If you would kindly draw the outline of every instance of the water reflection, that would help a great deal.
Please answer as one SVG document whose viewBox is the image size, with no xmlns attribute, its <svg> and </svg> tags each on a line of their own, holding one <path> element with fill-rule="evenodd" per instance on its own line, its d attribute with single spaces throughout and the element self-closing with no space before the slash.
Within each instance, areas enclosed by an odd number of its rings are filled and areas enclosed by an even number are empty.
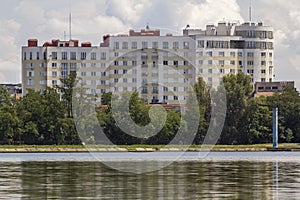
<svg viewBox="0 0 300 200">
<path fill-rule="evenodd" d="M 10 163 L 1 163 L 0 170 L 0 199 L 73 199 L 77 198 L 92 199 L 205 199 L 294 199 L 299 197 L 299 192 L 300 182 L 299 163 L 263 162 L 232 161 L 230 162 L 201 162 L 193 161 L 183 162 L 176 162 L 161 170 L 145 174 L 132 174 L 113 170 L 104 165 L 99 162 L 32 162 Z M 139 168 L 141 162 L 119 163 L 119 164 L 130 165 L 135 168 Z"/>
</svg>

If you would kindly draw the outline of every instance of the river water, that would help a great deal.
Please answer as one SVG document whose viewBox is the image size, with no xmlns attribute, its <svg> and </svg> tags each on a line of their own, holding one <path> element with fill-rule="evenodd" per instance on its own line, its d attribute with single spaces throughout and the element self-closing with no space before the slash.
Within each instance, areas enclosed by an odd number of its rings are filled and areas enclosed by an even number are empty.
<svg viewBox="0 0 300 200">
<path fill-rule="evenodd" d="M 194 152 L 188 152 L 173 160 L 176 153 L 161 152 L 153 154 L 136 153 L 132 154 L 122 153 L 97 153 L 93 155 L 88 153 L 6 153 L 0 154 L 0 199 L 131 199 L 212 199 L 300 199 L 300 153 L 292 152 L 241 152 L 237 153 L 229 152 L 213 152 L 204 156 Z M 131 173 L 121 169 L 133 169 Z M 151 169 L 146 172 L 138 169 L 147 169 Z"/>
</svg>

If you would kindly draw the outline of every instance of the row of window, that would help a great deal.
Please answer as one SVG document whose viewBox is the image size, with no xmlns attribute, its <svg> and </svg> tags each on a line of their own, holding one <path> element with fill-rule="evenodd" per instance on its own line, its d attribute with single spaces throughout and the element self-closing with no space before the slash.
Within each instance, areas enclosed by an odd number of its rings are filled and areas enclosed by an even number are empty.
<svg viewBox="0 0 300 200">
<path fill-rule="evenodd" d="M 114 42 L 113 45 L 113 49 L 129 49 L 129 45 L 128 42 L 124 41 L 125 42 Z M 159 43 L 156 41 L 152 42 L 152 44 L 150 47 L 150 43 L 146 42 L 148 41 L 143 41 L 142 44 L 141 48 L 144 49 L 150 48 L 157 49 L 159 48 Z M 169 42 L 165 41 L 163 42 L 162 43 L 162 48 L 165 49 L 169 49 L 170 47 Z M 178 41 L 174 41 L 172 44 L 172 48 L 174 49 L 178 49 L 180 48 L 179 43 Z M 136 49 L 138 48 L 138 44 L 136 41 L 132 41 L 134 42 L 131 42 L 131 49 Z M 182 44 L 182 48 L 185 49 L 189 49 L 189 42 L 185 41 Z M 122 45 L 121 47 L 119 46 Z"/>
<path fill-rule="evenodd" d="M 204 52 L 202 51 L 197 52 L 197 55 L 200 56 L 205 56 L 203 55 L 210 57 L 215 56 L 223 57 L 228 56 L 224 51 L 217 52 L 213 54 L 213 51 L 208 51 L 204 54 Z M 247 57 L 254 57 L 254 52 L 247 52 Z M 236 52 L 229 52 L 229 56 L 231 57 L 236 57 Z M 267 53 L 265 52 L 261 52 L 261 57 L 266 57 L 267 55 Z M 243 52 L 238 52 L 238 57 L 243 57 Z M 273 53 L 272 52 L 268 52 L 270 53 L 268 54 L 270 58 L 273 57 Z"/>
<path fill-rule="evenodd" d="M 226 64 L 225 61 L 226 60 L 220 60 L 216 61 L 210 60 L 198 60 L 198 64 L 201 65 L 206 65 L 204 64 L 211 65 L 219 65 L 224 66 Z M 254 61 L 252 60 L 248 60 L 247 62 L 247 66 L 252 66 L 254 65 Z M 236 61 L 234 60 L 230 60 L 229 63 L 229 65 L 233 65 L 232 66 L 236 65 Z M 267 62 L 265 61 L 261 61 L 261 66 L 266 66 Z M 242 66 L 243 64 L 243 62 L 242 61 L 238 61 L 239 66 Z M 273 64 L 273 62 L 271 61 L 269 61 L 269 65 L 272 66 Z"/>
</svg>

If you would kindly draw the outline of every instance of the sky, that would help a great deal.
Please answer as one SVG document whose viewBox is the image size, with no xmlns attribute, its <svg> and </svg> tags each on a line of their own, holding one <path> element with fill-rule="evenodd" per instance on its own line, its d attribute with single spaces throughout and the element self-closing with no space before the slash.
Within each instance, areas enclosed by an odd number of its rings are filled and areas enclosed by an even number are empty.
<svg viewBox="0 0 300 200">
<path fill-rule="evenodd" d="M 77 39 L 81 42 L 86 41 L 90 41 L 94 46 L 99 45 L 104 34 L 111 34 L 128 33 L 129 29 L 139 30 L 149 24 L 150 28 L 160 28 L 163 33 L 170 33 L 180 35 L 184 27 L 189 24 L 191 28 L 205 28 L 206 24 L 217 24 L 218 21 L 238 21 L 243 22 L 249 20 L 248 11 L 250 0 L 83 0 L 0 0 L 0 83 L 21 83 L 21 64 L 20 57 L 21 47 L 27 45 L 28 38 L 35 38 L 39 40 L 39 45 L 51 40 L 69 38 L 69 28 L 68 21 L 70 11 L 72 14 L 72 38 Z M 273 26 L 275 33 L 275 60 L 274 64 L 275 72 L 275 81 L 295 81 L 298 91 L 300 91 L 300 0 L 252 0 L 252 21 L 262 22 L 266 25 Z"/>
</svg>

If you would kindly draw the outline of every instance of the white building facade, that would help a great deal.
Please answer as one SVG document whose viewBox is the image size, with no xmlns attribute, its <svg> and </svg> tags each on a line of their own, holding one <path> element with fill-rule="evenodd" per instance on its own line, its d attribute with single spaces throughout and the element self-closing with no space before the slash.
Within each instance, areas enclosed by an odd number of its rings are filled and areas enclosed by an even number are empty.
<svg viewBox="0 0 300 200">
<path fill-rule="evenodd" d="M 72 71 L 76 72 L 82 83 L 87 87 L 90 94 L 96 94 L 99 102 L 102 94 L 106 92 L 111 92 L 115 94 L 120 94 L 124 92 L 137 91 L 146 103 L 185 104 L 188 97 L 188 93 L 199 76 L 203 77 L 206 82 L 212 86 L 217 85 L 221 78 L 226 74 L 242 72 L 249 74 L 254 82 L 272 82 L 274 74 L 273 65 L 273 29 L 260 24 L 250 23 L 239 24 L 220 22 L 218 26 L 208 25 L 205 30 L 197 29 L 185 29 L 182 36 L 160 35 L 160 30 L 142 29 L 140 33 L 130 30 L 128 34 L 113 36 L 107 35 L 103 37 L 103 42 L 98 46 L 93 46 L 88 42 L 79 43 L 77 39 L 66 41 L 54 40 L 45 43 L 39 47 L 37 39 L 29 39 L 27 46 L 22 47 L 22 75 L 23 95 L 27 94 L 27 88 L 42 92 L 48 87 L 52 87 L 56 85 L 61 85 L 60 78 L 66 78 Z"/>
</svg>

